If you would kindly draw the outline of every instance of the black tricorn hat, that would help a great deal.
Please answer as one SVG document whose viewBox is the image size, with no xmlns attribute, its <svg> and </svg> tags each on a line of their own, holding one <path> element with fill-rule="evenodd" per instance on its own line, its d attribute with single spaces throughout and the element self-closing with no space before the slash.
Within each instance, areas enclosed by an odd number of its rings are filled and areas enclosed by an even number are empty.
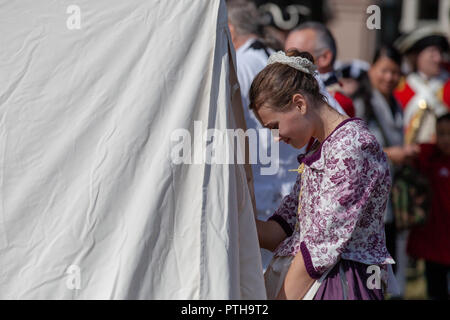
<svg viewBox="0 0 450 320">
<path fill-rule="evenodd" d="M 430 46 L 437 46 L 444 52 L 449 51 L 449 44 L 446 35 L 438 27 L 428 26 L 415 30 L 412 32 L 401 37 L 395 41 L 395 46 L 402 54 L 419 53 L 424 49 Z"/>
</svg>

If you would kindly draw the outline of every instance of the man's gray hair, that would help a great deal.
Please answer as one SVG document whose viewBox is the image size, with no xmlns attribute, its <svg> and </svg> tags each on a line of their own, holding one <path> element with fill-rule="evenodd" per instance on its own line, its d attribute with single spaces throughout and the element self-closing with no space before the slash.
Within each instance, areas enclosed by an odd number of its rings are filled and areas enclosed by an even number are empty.
<svg viewBox="0 0 450 320">
<path fill-rule="evenodd" d="M 323 24 L 318 22 L 311 21 L 303 23 L 293 30 L 292 32 L 308 29 L 311 29 L 315 31 L 317 36 L 316 48 L 314 49 L 318 50 L 329 49 L 332 53 L 332 58 L 331 65 L 333 65 L 336 59 L 337 53 L 337 48 L 335 40 L 332 34 L 328 28 Z"/>
<path fill-rule="evenodd" d="M 261 14 L 258 9 L 256 5 L 253 1 L 243 0 L 228 0 L 226 1 L 228 12 L 228 20 L 230 24 L 234 26 L 237 34 L 243 36 L 253 34 L 261 37 L 263 27 L 261 21 Z"/>
</svg>

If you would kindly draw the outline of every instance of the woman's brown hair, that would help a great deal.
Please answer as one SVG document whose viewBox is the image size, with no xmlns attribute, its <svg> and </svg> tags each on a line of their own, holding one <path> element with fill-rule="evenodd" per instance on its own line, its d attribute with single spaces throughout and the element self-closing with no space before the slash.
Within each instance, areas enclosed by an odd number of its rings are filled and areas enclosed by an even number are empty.
<svg viewBox="0 0 450 320">
<path fill-rule="evenodd" d="M 293 95 L 299 93 L 304 95 L 314 103 L 320 101 L 326 101 L 324 96 L 320 92 L 319 84 L 313 75 L 300 71 L 285 64 L 279 63 L 274 63 L 265 67 L 255 78 L 252 83 L 249 93 L 250 104 L 249 108 L 255 110 L 265 105 L 278 111 L 287 111 Z M 311 54 L 307 52 L 300 52 L 294 49 L 291 49 L 286 52 L 287 57 L 297 56 L 305 58 L 314 63 L 314 60 Z"/>
</svg>

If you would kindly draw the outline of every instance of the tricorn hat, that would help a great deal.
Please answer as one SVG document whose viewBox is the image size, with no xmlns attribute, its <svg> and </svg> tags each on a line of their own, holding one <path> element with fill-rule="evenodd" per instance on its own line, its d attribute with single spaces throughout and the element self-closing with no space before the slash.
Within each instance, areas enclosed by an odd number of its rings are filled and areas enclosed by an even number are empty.
<svg viewBox="0 0 450 320">
<path fill-rule="evenodd" d="M 413 31 L 397 39 L 394 44 L 397 49 L 403 54 L 416 53 L 420 53 L 424 49 L 430 46 L 437 46 L 444 52 L 449 51 L 449 44 L 445 33 L 441 31 L 438 27 L 432 26 L 426 26 Z"/>
</svg>

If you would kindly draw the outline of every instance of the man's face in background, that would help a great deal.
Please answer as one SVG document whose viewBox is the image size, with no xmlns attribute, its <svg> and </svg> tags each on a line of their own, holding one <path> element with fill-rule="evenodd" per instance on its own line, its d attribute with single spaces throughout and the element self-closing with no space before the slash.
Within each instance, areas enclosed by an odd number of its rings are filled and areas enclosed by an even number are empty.
<svg viewBox="0 0 450 320">
<path fill-rule="evenodd" d="M 428 77 L 434 77 L 439 75 L 441 71 L 441 65 L 443 58 L 441 50 L 436 46 L 429 46 L 420 52 L 417 57 L 417 69 Z"/>
</svg>

